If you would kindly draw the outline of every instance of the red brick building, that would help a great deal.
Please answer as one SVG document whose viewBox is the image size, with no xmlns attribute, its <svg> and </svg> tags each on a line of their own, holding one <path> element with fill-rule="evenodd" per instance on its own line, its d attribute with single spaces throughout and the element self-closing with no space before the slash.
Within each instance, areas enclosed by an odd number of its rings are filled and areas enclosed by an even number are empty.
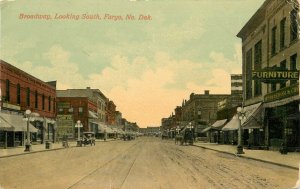
<svg viewBox="0 0 300 189">
<path fill-rule="evenodd" d="M 68 135 L 69 138 L 76 138 L 77 134 L 77 128 L 74 127 L 78 120 L 82 123 L 83 127 L 82 129 L 81 127 L 81 132 L 86 131 L 93 131 L 97 133 L 97 128 L 95 131 L 95 125 L 97 125 L 97 122 L 93 120 L 99 119 L 98 118 L 96 114 L 97 110 L 97 104 L 87 97 L 60 97 L 61 92 L 64 92 L 60 90 L 57 99 L 57 116 L 58 134 L 60 138 L 64 135 Z"/>
<path fill-rule="evenodd" d="M 116 110 L 116 106 L 113 101 L 109 100 L 108 102 L 107 100 L 107 106 L 106 104 L 107 111 L 106 109 L 107 116 L 106 114 L 107 118 L 107 124 L 110 125 L 115 125 L 116 123 L 116 118 L 115 114 Z"/>
<path fill-rule="evenodd" d="M 97 138 L 102 137 L 106 128 L 106 105 L 107 99 L 102 92 L 98 89 L 92 89 L 88 87 L 84 89 L 74 89 L 58 90 L 56 91 L 57 97 L 57 123 L 58 133 L 62 138 L 62 135 L 68 135 L 69 138 L 76 138 L 79 130 L 75 126 L 76 122 L 79 121 L 82 123 L 83 127 L 80 131 L 91 131 L 95 133 Z"/>
<path fill-rule="evenodd" d="M 56 112 L 55 108 L 56 102 L 56 82 L 45 82 L 21 70 L 2 60 L 0 60 L 0 94 L 1 100 L 0 123 L 1 121 L 0 130 L 0 146 L 8 147 L 12 147 L 20 145 L 24 145 L 25 137 L 25 133 L 27 130 L 27 125 L 23 118 L 25 110 L 31 110 L 31 112 L 38 113 L 40 117 L 35 117 L 34 121 L 31 121 L 30 129 L 31 133 L 31 138 L 33 142 L 40 142 L 42 143 L 46 140 L 55 141 L 55 121 Z"/>
</svg>

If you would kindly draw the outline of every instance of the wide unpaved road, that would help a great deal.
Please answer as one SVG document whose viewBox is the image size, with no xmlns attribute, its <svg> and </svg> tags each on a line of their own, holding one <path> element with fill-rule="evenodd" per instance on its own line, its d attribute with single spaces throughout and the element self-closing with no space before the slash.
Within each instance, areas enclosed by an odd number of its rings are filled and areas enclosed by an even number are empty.
<svg viewBox="0 0 300 189">
<path fill-rule="evenodd" d="M 98 142 L 96 146 L 92 146 L 72 148 L 54 151 L 50 151 L 0 159 L 0 188 L 9 189 L 9 188 L 48 189 L 82 189 L 91 188 L 96 189 L 101 188 L 108 189 L 112 188 L 133 189 L 145 189 L 149 188 L 176 189 L 226 188 L 230 189 L 239 188 L 251 189 L 252 188 L 283 188 L 281 189 L 291 188 L 295 183 L 298 177 L 298 171 L 263 163 L 223 154 L 200 148 L 191 146 L 182 146 L 176 145 L 171 141 L 160 140 L 159 138 L 144 137 L 131 141 Z"/>
</svg>

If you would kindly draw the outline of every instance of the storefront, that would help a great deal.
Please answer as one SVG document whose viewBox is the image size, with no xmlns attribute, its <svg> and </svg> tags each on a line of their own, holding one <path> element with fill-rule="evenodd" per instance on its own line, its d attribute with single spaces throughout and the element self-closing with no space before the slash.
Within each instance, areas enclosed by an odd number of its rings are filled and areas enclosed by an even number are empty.
<svg viewBox="0 0 300 189">
<path fill-rule="evenodd" d="M 222 140 L 224 144 L 231 144 L 235 145 L 237 144 L 238 136 L 238 131 L 237 133 L 239 126 L 239 121 L 237 115 L 235 115 L 222 129 L 222 134 L 223 139 Z"/>
<path fill-rule="evenodd" d="M 0 147 L 2 148 L 13 147 L 24 146 L 26 138 L 27 126 L 27 122 L 22 115 L 16 114 L 2 113 L 1 111 L 0 116 Z M 35 134 L 36 136 L 37 130 L 32 124 L 30 121 L 29 126 L 29 131 L 31 134 L 31 140 Z"/>
<path fill-rule="evenodd" d="M 243 140 L 244 146 L 245 146 L 252 149 L 259 148 L 264 148 L 265 146 L 264 124 L 264 117 L 265 111 L 263 103 L 260 102 L 249 106 L 244 107 L 244 110 L 245 114 L 244 119 L 241 120 L 243 131 L 244 129 L 243 136 Z"/>
<path fill-rule="evenodd" d="M 299 114 L 300 108 L 299 104 L 300 100 L 299 91 L 299 84 L 296 85 L 290 86 L 277 91 L 266 95 L 265 98 L 266 103 L 264 105 L 266 109 L 265 122 L 267 143 L 271 149 L 277 150 L 287 146 L 288 151 L 300 151 L 300 129 Z"/>
</svg>

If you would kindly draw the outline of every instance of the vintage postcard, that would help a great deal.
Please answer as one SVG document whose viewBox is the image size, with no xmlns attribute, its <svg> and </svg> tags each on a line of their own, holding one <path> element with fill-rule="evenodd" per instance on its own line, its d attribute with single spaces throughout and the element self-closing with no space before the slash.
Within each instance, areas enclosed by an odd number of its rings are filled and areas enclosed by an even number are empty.
<svg viewBox="0 0 300 189">
<path fill-rule="evenodd" d="M 0 189 L 87 189 L 224 189 L 258 188 L 281 189 L 300 188 L 300 100 L 299 91 L 300 47 L 299 0 L 86 0 L 0 0 L 1 13 L 0 36 Z"/>
</svg>

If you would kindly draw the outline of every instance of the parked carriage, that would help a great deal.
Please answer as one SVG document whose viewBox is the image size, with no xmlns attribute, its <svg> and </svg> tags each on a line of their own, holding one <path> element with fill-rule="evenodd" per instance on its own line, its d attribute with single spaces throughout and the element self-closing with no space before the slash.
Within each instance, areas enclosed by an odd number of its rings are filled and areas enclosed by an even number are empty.
<svg viewBox="0 0 300 189">
<path fill-rule="evenodd" d="M 181 143 L 179 144 L 181 145 L 193 145 L 194 140 L 193 131 L 191 129 L 183 128 L 175 137 L 175 144 Z"/>
</svg>

